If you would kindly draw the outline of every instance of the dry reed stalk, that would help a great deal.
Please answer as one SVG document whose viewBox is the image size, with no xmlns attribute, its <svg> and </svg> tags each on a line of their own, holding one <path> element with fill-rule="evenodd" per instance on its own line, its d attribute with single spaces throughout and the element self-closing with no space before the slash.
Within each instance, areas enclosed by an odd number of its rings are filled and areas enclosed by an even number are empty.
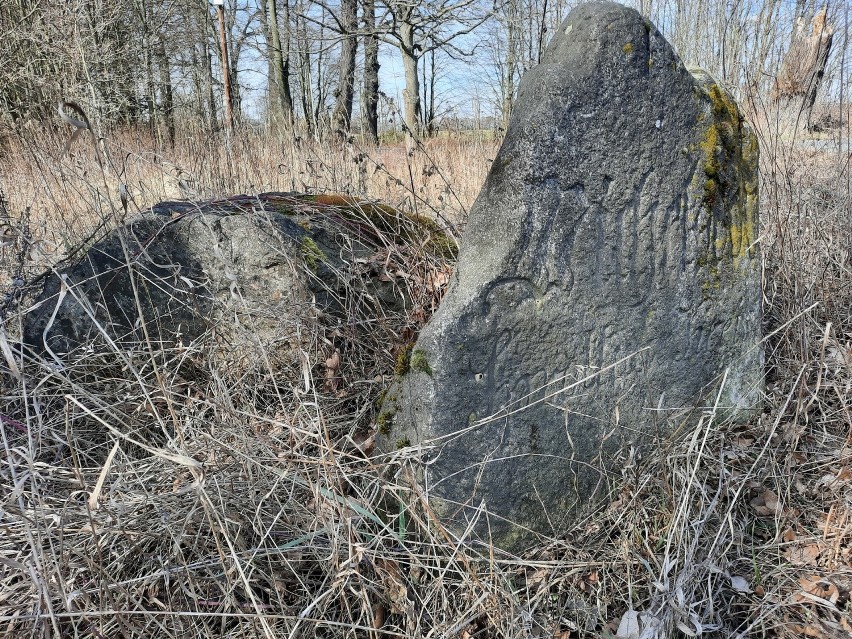
<svg viewBox="0 0 852 639">
<path fill-rule="evenodd" d="M 411 335 L 435 304 L 424 300 L 418 317 L 358 318 L 359 330 L 333 367 L 344 381 L 344 396 L 327 384 L 328 344 L 320 326 L 309 324 L 299 341 L 309 344 L 299 362 L 262 349 L 218 364 L 205 341 L 158 354 L 155 372 L 147 346 L 121 354 L 92 352 L 64 370 L 21 355 L 14 342 L 17 301 L 6 307 L 3 357 L 0 402 L 0 482 L 7 497 L 0 512 L 0 627 L 10 636 L 258 636 L 551 637 L 609 636 L 631 615 L 646 622 L 646 636 L 670 636 L 674 629 L 711 636 L 840 636 L 849 629 L 852 580 L 852 284 L 849 167 L 843 148 L 809 148 L 769 110 L 751 116 L 761 138 L 768 400 L 762 416 L 747 425 L 718 422 L 712 407 L 671 441 L 660 441 L 642 457 L 626 450 L 608 474 L 611 499 L 555 538 L 519 558 L 451 535 L 434 520 L 424 498 L 405 480 L 412 446 L 379 460 L 369 458 L 376 398 L 395 366 L 388 335 Z M 492 143 L 432 141 L 411 156 L 394 148 L 335 153 L 308 142 L 275 141 L 250 132 L 236 136 L 228 155 L 215 140 L 183 139 L 169 160 L 145 150 L 149 140 L 124 133 L 109 147 L 133 149 L 107 177 L 108 193 L 84 156 L 59 165 L 45 150 L 62 147 L 51 135 L 3 160 L 4 186 L 13 216 L 30 204 L 29 225 L 60 245 L 122 216 L 116 184 L 123 179 L 139 208 L 184 190 L 200 195 L 279 189 L 363 192 L 427 213 L 434 209 L 461 223 L 493 153 Z M 389 241 L 402 271 L 424 268 L 420 251 Z M 23 274 L 39 272 L 27 261 Z"/>
</svg>

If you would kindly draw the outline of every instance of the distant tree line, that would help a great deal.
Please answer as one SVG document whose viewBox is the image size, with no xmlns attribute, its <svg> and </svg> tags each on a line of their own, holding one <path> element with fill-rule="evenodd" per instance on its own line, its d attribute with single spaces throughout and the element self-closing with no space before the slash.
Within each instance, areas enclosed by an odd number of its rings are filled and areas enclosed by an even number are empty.
<svg viewBox="0 0 852 639">
<path fill-rule="evenodd" d="M 576 2 L 565 0 L 223 0 L 230 96 L 237 127 L 246 120 L 245 91 L 260 76 L 267 89 L 265 105 L 251 114 L 270 124 L 294 127 L 314 137 L 361 135 L 374 144 L 379 140 L 381 112 L 398 108 L 381 92 L 379 48 L 398 57 L 404 76 L 404 88 L 396 120 L 411 137 L 435 133 L 447 96 L 441 96 L 440 79 L 450 64 L 469 64 L 479 71 L 476 92 L 489 104 L 493 122 L 505 127 L 521 74 L 540 60 L 548 39 Z M 166 143 L 182 131 L 216 131 L 224 126 L 223 65 L 215 7 L 207 0 L 2 0 L 0 12 L 0 124 L 55 121 L 55 106 L 60 99 L 78 100 L 100 126 L 132 125 L 147 127 Z M 688 62 L 698 63 L 735 88 L 751 90 L 794 86 L 796 66 L 788 62 L 781 85 L 776 81 L 786 50 L 809 50 L 801 43 L 803 29 L 815 19 L 826 0 L 795 0 L 794 6 L 781 0 L 638 0 L 633 4 L 659 26 Z M 810 55 L 823 66 L 800 71 L 801 76 L 822 80 L 832 40 Z M 842 4 L 829 2 L 821 23 L 832 29 Z M 817 89 L 810 79 L 806 99 L 812 104 Z"/>
</svg>

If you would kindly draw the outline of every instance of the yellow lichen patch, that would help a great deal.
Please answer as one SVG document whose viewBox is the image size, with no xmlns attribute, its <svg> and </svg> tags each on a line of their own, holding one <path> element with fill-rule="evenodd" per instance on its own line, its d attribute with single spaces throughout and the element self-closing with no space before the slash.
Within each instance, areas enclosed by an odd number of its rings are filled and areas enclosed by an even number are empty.
<svg viewBox="0 0 852 639">
<path fill-rule="evenodd" d="M 346 207 L 357 205 L 358 201 L 354 197 L 338 194 L 320 194 L 313 197 L 312 199 L 319 204 L 331 206 Z"/>
<path fill-rule="evenodd" d="M 715 83 L 704 81 L 701 86 L 710 103 L 707 113 L 710 121 L 700 145 L 706 179 L 703 188 L 704 202 L 708 209 L 714 211 L 715 220 L 722 225 L 716 230 L 715 253 L 721 257 L 725 252 L 735 260 L 750 253 L 750 249 L 756 240 L 758 195 L 757 172 L 758 148 L 756 138 L 742 121 L 738 108 L 731 97 Z"/>
<path fill-rule="evenodd" d="M 730 122 L 739 122 L 740 115 L 735 103 L 732 98 L 715 83 L 713 83 L 706 87 L 706 92 L 710 99 L 712 104 L 714 115 L 721 120 L 726 120 Z"/>
<path fill-rule="evenodd" d="M 749 155 L 750 149 L 746 151 L 742 129 L 741 116 L 733 99 L 704 73 L 699 71 L 696 76 L 701 82 L 701 92 L 709 102 L 709 108 L 698 116 L 699 122 L 709 120 L 703 139 L 699 143 L 703 160 L 703 171 L 706 177 L 703 188 L 703 200 L 708 209 L 715 209 L 717 205 L 722 207 L 721 215 L 726 224 L 735 223 L 742 226 L 742 221 L 734 218 L 740 217 L 732 209 L 743 208 L 747 196 L 743 189 L 748 189 L 751 160 L 743 157 Z"/>
<path fill-rule="evenodd" d="M 706 205 L 712 207 L 717 201 L 719 194 L 719 187 L 718 178 L 721 166 L 719 162 L 718 155 L 720 150 L 719 145 L 719 132 L 715 123 L 709 126 L 703 140 L 699 143 L 703 156 L 703 168 L 706 178 L 704 185 L 704 193 L 703 200 Z"/>
<path fill-rule="evenodd" d="M 622 48 L 625 54 L 629 55 L 630 54 L 634 51 L 634 46 L 631 42 L 627 42 Z"/>
<path fill-rule="evenodd" d="M 744 255 L 754 241 L 753 228 L 753 224 L 749 221 L 743 221 L 743 223 L 732 223 L 730 228 L 733 256 L 738 257 Z"/>
<path fill-rule="evenodd" d="M 759 201 L 758 172 L 759 149 L 756 137 L 747 125 L 742 125 L 740 150 L 741 151 L 738 175 L 740 182 L 739 199 L 738 206 L 733 210 L 731 229 L 732 249 L 735 258 L 751 254 L 751 248 L 757 240 L 758 224 L 758 207 Z"/>
</svg>

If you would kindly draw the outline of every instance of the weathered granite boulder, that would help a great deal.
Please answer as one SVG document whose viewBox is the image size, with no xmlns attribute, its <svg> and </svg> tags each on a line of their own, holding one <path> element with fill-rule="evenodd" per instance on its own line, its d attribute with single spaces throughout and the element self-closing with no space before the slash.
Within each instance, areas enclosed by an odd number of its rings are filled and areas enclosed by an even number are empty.
<svg viewBox="0 0 852 639">
<path fill-rule="evenodd" d="M 420 476 L 437 513 L 459 532 L 467 529 L 508 549 L 522 548 L 540 533 L 558 537 L 561 523 L 608 490 L 600 469 L 608 465 L 619 448 L 650 446 L 685 417 L 684 410 L 715 403 L 729 415 L 754 409 L 760 400 L 762 379 L 760 261 L 758 253 L 757 143 L 730 96 L 706 74 L 688 71 L 655 27 L 635 11 L 612 3 L 593 3 L 574 9 L 555 35 L 540 64 L 524 75 L 506 136 L 468 221 L 455 274 L 442 304 L 422 332 L 412 352 L 410 369 L 386 401 L 378 422 L 385 451 L 400 441 L 423 446 L 427 457 Z"/>
<path fill-rule="evenodd" d="M 82 259 L 49 278 L 40 297 L 25 319 L 24 341 L 37 351 L 57 359 L 103 348 L 170 348 L 212 336 L 218 351 L 238 352 L 252 346 L 248 355 L 292 339 L 301 332 L 297 323 L 314 321 L 321 314 L 345 319 L 350 310 L 342 306 L 354 288 L 370 314 L 401 310 L 407 302 L 405 290 L 370 265 L 389 242 L 409 243 L 441 254 L 453 250 L 448 238 L 432 223 L 386 207 L 339 196 L 312 196 L 288 193 L 269 193 L 199 203 L 165 202 L 110 233 L 86 252 Z"/>
</svg>

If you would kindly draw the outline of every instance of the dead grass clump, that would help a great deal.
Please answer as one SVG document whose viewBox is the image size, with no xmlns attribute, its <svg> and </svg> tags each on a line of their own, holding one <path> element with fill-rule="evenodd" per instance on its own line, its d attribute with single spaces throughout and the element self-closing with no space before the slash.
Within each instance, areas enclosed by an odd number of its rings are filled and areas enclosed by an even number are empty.
<svg viewBox="0 0 852 639">
<path fill-rule="evenodd" d="M 451 534 L 435 520 L 422 494 L 409 483 L 410 461 L 420 452 L 403 442 L 393 455 L 371 458 L 376 404 L 392 373 L 399 344 L 409 343 L 433 310 L 450 271 L 448 261 L 407 236 L 372 226 L 372 252 L 347 257 L 353 266 L 351 286 L 333 292 L 344 309 L 362 309 L 361 314 L 322 317 L 301 335 L 299 357 L 259 342 L 216 358 L 212 337 L 171 349 L 85 354 L 64 368 L 22 354 L 14 342 L 23 287 L 12 288 L 3 315 L 0 478 L 4 493 L 0 547 L 0 627 L 9 635 L 242 637 L 363 636 L 530 637 L 643 636 L 839 637 L 850 633 L 852 578 L 852 283 L 849 167 L 842 152 L 789 137 L 754 118 L 762 146 L 762 248 L 765 264 L 767 399 L 763 413 L 747 424 L 727 424 L 710 405 L 671 441 L 660 441 L 643 456 L 625 449 L 607 470 L 610 499 L 561 535 L 518 558 Z M 213 140 L 185 140 L 180 178 L 197 193 L 321 188 L 344 193 L 370 192 L 426 215 L 434 208 L 461 217 L 473 197 L 444 193 L 441 178 L 416 172 L 416 162 L 428 154 L 448 180 L 486 166 L 489 149 L 433 141 L 412 157 L 396 149 L 370 150 L 360 161 L 330 155 L 315 163 L 307 141 L 275 147 L 249 135 L 233 143 L 234 164 Z M 57 163 L 43 151 L 26 151 L 21 165 L 39 168 L 8 190 L 10 216 L 55 226 L 44 237 L 75 237 L 123 217 L 120 195 L 109 173 L 107 192 L 82 157 Z M 125 184 L 139 184 L 135 203 L 165 198 L 167 163 L 140 150 L 125 155 Z M 379 314 L 366 297 L 382 293 L 368 285 L 375 280 L 404 293 L 408 302 L 399 312 Z M 311 203 L 319 215 L 354 215 L 342 201 Z M 19 255 L 5 264 L 27 277 L 41 271 Z M 265 170 L 286 152 L 294 154 L 278 176 Z M 85 224 L 73 218 L 83 210 L 99 212 Z M 371 216 L 363 209 L 357 223 L 369 225 Z"/>
</svg>

